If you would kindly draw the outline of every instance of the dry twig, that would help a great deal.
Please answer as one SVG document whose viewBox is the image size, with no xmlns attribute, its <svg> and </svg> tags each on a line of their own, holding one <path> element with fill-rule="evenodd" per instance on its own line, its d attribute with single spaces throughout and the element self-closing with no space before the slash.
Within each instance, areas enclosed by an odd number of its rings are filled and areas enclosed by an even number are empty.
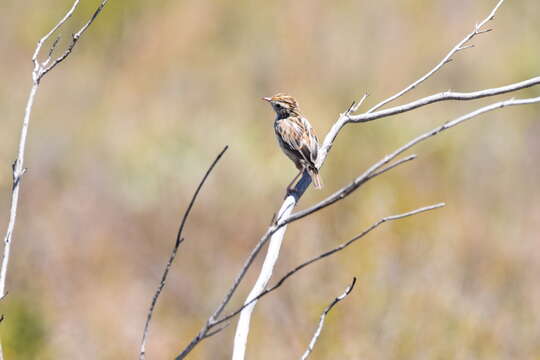
<svg viewBox="0 0 540 360">
<path fill-rule="evenodd" d="M 310 265 L 334 254 L 343 250 L 358 240 L 366 236 L 372 231 L 384 223 L 405 218 L 436 209 L 445 206 L 444 202 L 437 204 L 420 208 L 404 213 L 385 217 L 380 219 L 365 230 L 356 236 L 344 243 L 300 264 L 285 274 L 281 279 L 277 281 L 275 285 L 264 290 L 250 301 L 254 302 L 279 288 L 286 281 L 297 272 Z M 245 308 L 252 303 L 245 303 L 244 305 L 224 316 L 219 320 L 215 322 L 213 327 L 229 320 L 240 313 Z"/>
<path fill-rule="evenodd" d="M 146 350 L 146 343 L 149 331 L 150 324 L 157 301 L 162 291 L 165 286 L 169 271 L 176 257 L 179 246 L 184 240 L 182 235 L 185 224 L 197 197 L 202 188 L 203 185 L 218 162 L 227 150 L 229 146 L 225 146 L 223 150 L 219 153 L 210 166 L 203 177 L 196 189 L 186 210 L 183 215 L 176 238 L 174 245 L 163 273 L 159 284 L 153 297 L 147 316 L 143 332 L 139 355 L 139 359 L 143 360 L 145 358 Z M 222 330 L 221 328 L 213 332 L 216 333 Z"/>
<path fill-rule="evenodd" d="M 482 29 L 485 24 L 494 19 L 495 15 L 497 11 L 504 1 L 505 0 L 499 0 L 488 16 L 475 26 L 472 32 L 467 35 L 457 44 L 450 51 L 438 64 L 424 75 L 405 88 L 394 95 L 388 98 L 369 109 L 367 113 L 370 113 L 397 99 L 415 88 L 442 68 L 446 64 L 452 61 L 452 56 L 462 50 L 472 47 L 472 45 L 465 45 L 478 35 L 491 31 L 491 29 L 486 30 Z"/>
<path fill-rule="evenodd" d="M 353 289 L 356 282 L 356 277 L 354 277 L 351 284 L 345 289 L 344 293 L 334 299 L 323 311 L 320 317 L 319 325 L 318 326 L 308 346 L 308 348 L 302 356 L 301 360 L 306 360 L 312 352 L 315 345 L 319 338 L 323 328 L 325 319 L 327 315 L 332 309 L 335 305 L 349 295 Z"/>
</svg>

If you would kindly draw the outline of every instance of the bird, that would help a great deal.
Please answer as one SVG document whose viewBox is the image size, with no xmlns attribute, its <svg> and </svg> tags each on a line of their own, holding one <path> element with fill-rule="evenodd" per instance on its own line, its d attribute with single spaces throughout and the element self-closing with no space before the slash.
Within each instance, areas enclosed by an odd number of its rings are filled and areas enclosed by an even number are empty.
<svg viewBox="0 0 540 360">
<path fill-rule="evenodd" d="M 276 114 L 274 125 L 275 134 L 279 145 L 283 152 L 292 160 L 299 172 L 291 182 L 287 188 L 289 192 L 293 184 L 304 171 L 308 172 L 316 189 L 321 189 L 323 185 L 318 169 L 316 165 L 319 152 L 319 145 L 318 140 L 312 127 L 308 120 L 303 116 L 299 108 L 298 102 L 291 96 L 283 93 L 279 93 L 273 96 L 261 98 L 271 105 Z"/>
</svg>

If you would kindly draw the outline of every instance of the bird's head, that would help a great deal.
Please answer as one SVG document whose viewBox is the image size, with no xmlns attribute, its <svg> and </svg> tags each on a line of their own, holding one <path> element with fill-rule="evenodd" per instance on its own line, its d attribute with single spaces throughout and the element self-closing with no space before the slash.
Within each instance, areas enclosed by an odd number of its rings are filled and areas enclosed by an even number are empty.
<svg viewBox="0 0 540 360">
<path fill-rule="evenodd" d="M 297 101 L 291 96 L 281 93 L 279 93 L 271 97 L 267 97 L 261 98 L 270 103 L 272 107 L 278 116 L 280 118 L 287 117 L 291 115 L 300 115 Z"/>
</svg>

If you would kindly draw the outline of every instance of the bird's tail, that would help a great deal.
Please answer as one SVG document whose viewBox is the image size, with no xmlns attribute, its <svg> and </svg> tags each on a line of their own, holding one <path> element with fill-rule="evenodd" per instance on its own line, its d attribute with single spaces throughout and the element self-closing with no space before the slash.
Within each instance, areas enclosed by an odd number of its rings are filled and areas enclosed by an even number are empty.
<svg viewBox="0 0 540 360">
<path fill-rule="evenodd" d="M 309 167 L 311 168 L 308 168 L 308 172 L 311 177 L 315 189 L 322 189 L 323 185 L 322 179 L 321 178 L 318 172 L 318 169 Z"/>
</svg>

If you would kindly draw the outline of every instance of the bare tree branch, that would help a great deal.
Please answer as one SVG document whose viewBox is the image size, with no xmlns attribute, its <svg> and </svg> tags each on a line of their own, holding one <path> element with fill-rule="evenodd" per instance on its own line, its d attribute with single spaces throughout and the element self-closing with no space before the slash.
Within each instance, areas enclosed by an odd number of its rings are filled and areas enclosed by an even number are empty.
<svg viewBox="0 0 540 360">
<path fill-rule="evenodd" d="M 369 180 L 373 178 L 373 175 L 378 173 L 377 170 L 387 164 L 401 154 L 412 147 L 421 142 L 461 123 L 484 113 L 494 110 L 510 106 L 523 105 L 531 104 L 540 102 L 540 97 L 534 98 L 514 99 L 498 102 L 492 104 L 478 109 L 454 120 L 448 122 L 425 133 L 415 138 L 392 153 L 386 156 L 378 162 L 373 165 L 360 176 L 355 179 L 352 183 L 336 192 L 317 204 L 309 208 L 297 212 L 281 221 L 278 225 L 284 225 L 302 218 L 326 207 L 342 199 L 354 191 L 360 186 Z"/>
<path fill-rule="evenodd" d="M 374 173 L 373 172 L 373 177 L 375 177 L 381 175 L 386 172 L 406 162 L 411 161 L 417 158 L 417 154 L 413 154 L 411 155 L 401 159 L 378 171 Z"/>
<path fill-rule="evenodd" d="M 60 21 L 44 36 L 38 41 L 32 57 L 32 61 L 34 65 L 32 73 L 32 84 L 25 108 L 18 149 L 17 157 L 12 166 L 12 170 L 13 182 L 11 196 L 10 213 L 6 233 L 4 239 L 4 249 L 0 271 L 0 300 L 6 296 L 6 282 L 13 234 L 16 221 L 21 182 L 22 178 L 26 171 L 24 167 L 24 159 L 29 123 L 35 98 L 41 79 L 51 70 L 62 61 L 69 56 L 79 38 L 93 22 L 106 4 L 108 0 L 102 1 L 98 8 L 87 23 L 73 36 L 73 40 L 64 54 L 49 65 L 52 55 L 58 43 L 58 37 L 53 43 L 47 54 L 47 59 L 43 62 L 39 62 L 38 57 L 43 45 L 57 30 L 61 28 L 72 15 L 79 4 L 80 0 L 75 0 L 72 6 Z M 0 343 L 0 359 L 3 358 L 2 348 Z"/>
<path fill-rule="evenodd" d="M 485 30 L 481 29 L 486 23 L 494 19 L 496 12 L 505 0 L 499 0 L 487 17 L 478 24 L 476 24 L 474 30 L 468 34 L 456 45 L 450 51 L 438 64 L 424 75 L 402 90 L 390 97 L 382 101 L 368 110 L 365 114 L 359 115 L 355 118 L 356 122 L 362 122 L 400 113 L 400 107 L 388 109 L 388 113 L 384 112 L 377 112 L 378 116 L 371 118 L 371 114 L 385 105 L 397 99 L 415 88 L 434 74 L 446 64 L 450 62 L 453 55 L 459 51 L 464 49 L 464 45 L 478 35 L 491 31 L 491 29 Z M 319 169 L 326 159 L 327 153 L 331 148 L 335 139 L 345 124 L 352 120 L 351 114 L 358 110 L 353 108 L 342 114 L 340 116 L 327 135 L 320 149 L 317 164 Z M 309 181 L 305 187 L 309 186 Z M 363 98 L 365 101 L 366 94 Z M 306 180 L 309 180 L 309 176 Z"/>
<path fill-rule="evenodd" d="M 195 191 L 187 208 L 183 215 L 173 248 L 164 271 L 162 275 L 160 283 L 154 295 L 148 312 L 141 342 L 139 359 L 144 360 L 146 351 L 146 343 L 149 331 L 150 324 L 157 301 L 162 291 L 165 286 L 169 271 L 175 259 L 179 246 L 184 240 L 182 235 L 185 224 L 197 197 L 208 177 L 218 162 L 227 150 L 229 146 L 225 146 L 223 150 L 219 153 L 206 172 Z M 222 330 L 222 328 L 216 330 L 211 334 L 207 334 L 206 337 L 209 337 Z"/>
<path fill-rule="evenodd" d="M 417 143 L 442 131 L 446 130 L 452 122 L 428 132 L 429 136 L 421 135 L 419 139 L 413 139 L 414 144 L 409 143 L 376 163 L 350 184 L 331 195 L 319 203 L 305 210 L 292 214 L 294 207 L 312 182 L 310 177 L 306 172 L 292 191 L 285 199 L 280 209 L 276 214 L 276 222 L 269 227 L 249 255 L 222 302 L 197 335 L 176 359 L 182 359 L 204 338 L 206 333 L 214 326 L 235 316 L 238 312 L 233 312 L 217 320 L 229 302 L 256 257 L 269 239 L 270 245 L 260 275 L 242 307 L 236 311 L 241 311 L 234 348 L 233 360 L 240 360 L 244 358 L 251 313 L 256 302 L 263 294 L 268 293 L 266 287 L 271 276 L 273 267 L 277 259 L 286 229 L 286 225 L 334 203 L 348 196 L 367 181 L 405 162 L 412 160 L 415 156 L 410 156 L 389 165 L 396 157 Z M 447 100 L 470 100 L 507 93 L 539 84 L 540 78 L 532 78 L 523 82 L 492 89 L 488 89 L 470 93 L 447 92 L 430 96 L 402 106 L 376 112 L 374 111 L 411 90 L 432 75 L 448 62 L 453 54 L 469 47 L 466 43 L 477 35 L 489 31 L 481 29 L 494 15 L 504 0 L 500 0 L 485 20 L 475 26 L 475 30 L 451 50 L 449 54 L 433 69 L 421 78 L 400 92 L 377 105 L 364 114 L 358 115 L 353 115 L 366 98 L 367 93 L 358 104 L 353 103 L 346 112 L 342 113 L 326 135 L 321 145 L 316 167 L 321 168 L 335 139 L 343 127 L 350 122 L 363 122 L 397 114 L 436 102 Z M 494 108 L 537 102 L 533 99 L 513 100 L 494 104 Z M 492 109 L 483 108 L 464 116 L 470 118 Z"/>
<path fill-rule="evenodd" d="M 257 255 L 264 246 L 277 231 L 285 228 L 287 224 L 300 219 L 324 208 L 346 197 L 376 175 L 382 174 L 388 170 L 415 158 L 414 154 L 400 160 L 393 164 L 385 166 L 402 153 L 417 144 L 446 130 L 483 113 L 509 106 L 532 104 L 540 102 L 540 97 L 525 99 L 512 99 L 492 104 L 478 109 L 449 122 L 417 137 L 396 150 L 373 165 L 349 185 L 339 190 L 314 206 L 286 217 L 271 226 L 259 241 L 244 264 L 232 287 L 218 308 L 221 313 Z M 209 319 L 198 334 L 176 359 L 183 359 L 198 343 L 204 339 L 207 332 L 215 326 L 227 321 L 252 305 L 263 296 L 279 287 L 292 274 L 306 266 L 348 246 L 356 240 L 362 237 L 381 224 L 387 221 L 399 219 L 443 206 L 445 204 L 438 204 L 433 206 L 419 209 L 408 213 L 393 216 L 382 219 L 367 230 L 347 243 L 305 263 L 294 269 L 285 276 L 273 287 L 259 291 L 247 300 L 242 307 L 219 319 L 216 311 Z M 289 206 L 288 200 L 294 196 L 288 196 L 283 206 Z"/>
<path fill-rule="evenodd" d="M 211 337 L 211 336 L 215 335 L 225 329 L 230 325 L 230 322 L 228 322 L 223 325 L 215 329 L 216 330 L 209 331 L 206 333 L 205 338 Z"/>
<path fill-rule="evenodd" d="M 381 225 L 386 222 L 397 220 L 440 208 L 446 205 L 443 203 L 437 204 L 420 208 L 404 213 L 385 217 L 372 224 L 371 226 L 353 238 L 344 243 L 309 260 L 297 266 L 285 275 L 274 285 L 264 290 L 250 301 L 254 302 L 279 288 L 287 280 L 296 273 L 306 267 L 325 258 L 343 250 L 348 247 L 353 243 L 362 238 Z M 212 326 L 218 325 L 229 320 L 244 310 L 243 309 L 247 307 L 252 303 L 245 303 L 245 304 L 218 320 L 214 322 Z"/>
<path fill-rule="evenodd" d="M 50 71 L 70 54 L 74 47 L 76 42 L 84 32 L 92 23 L 104 7 L 108 0 L 102 1 L 98 8 L 91 18 L 81 29 L 77 34 L 77 40 L 71 44 L 65 53 L 51 64 L 47 66 L 51 55 L 58 42 L 59 41 L 55 41 L 48 53 L 48 59 L 42 63 L 37 59 L 44 43 L 71 17 L 79 4 L 80 0 L 76 0 L 68 11 L 60 21 L 43 37 L 38 42 L 32 57 L 34 68 L 32 74 L 33 83 L 27 101 L 21 131 L 17 157 L 12 166 L 13 174 L 13 182 L 11 198 L 10 215 L 6 232 L 4 239 L 4 250 L 0 272 L 0 299 L 6 295 L 6 281 L 13 233 L 16 220 L 21 180 L 26 171 L 24 167 L 24 158 L 28 129 L 33 105 L 40 81 L 46 73 Z"/>
<path fill-rule="evenodd" d="M 278 228 L 307 216 L 328 206 L 346 197 L 372 177 L 373 174 L 384 172 L 386 168 L 380 171 L 376 171 L 385 165 L 405 151 L 419 143 L 446 130 L 484 113 L 509 106 L 524 105 L 536 103 L 540 103 L 540 97 L 535 98 L 519 99 L 512 99 L 495 103 L 478 109 L 446 123 L 436 128 L 417 137 L 404 145 L 372 166 L 349 185 L 336 192 L 317 204 L 307 209 L 295 213 L 274 225 L 271 229 Z M 256 296 L 235 312 L 225 316 L 215 323 L 215 325 L 228 320 L 265 294 L 274 290 L 281 285 L 283 281 L 295 272 L 312 263 L 343 249 L 381 224 L 387 221 L 399 219 L 429 210 L 435 209 L 445 205 L 441 203 L 435 205 L 419 209 L 408 213 L 387 217 L 382 219 L 364 232 L 343 245 L 310 260 L 294 269 L 285 276 L 274 286 L 261 292 L 258 296 Z M 389 168 L 395 167 L 398 164 L 414 158 L 414 156 L 410 156 L 399 161 L 395 164 L 387 167 Z"/>
<path fill-rule="evenodd" d="M 324 309 L 320 317 L 319 324 L 310 342 L 307 349 L 301 358 L 301 360 L 306 360 L 312 352 L 315 345 L 319 338 L 323 328 L 326 316 L 332 309 L 335 305 L 349 295 L 353 289 L 356 282 L 356 277 L 353 277 L 352 283 L 346 289 L 343 294 L 337 297 Z"/>
<path fill-rule="evenodd" d="M 234 317 L 242 312 L 247 307 L 278 288 L 289 278 L 297 272 L 309 265 L 346 248 L 359 239 L 365 236 L 370 232 L 385 222 L 396 220 L 411 216 L 424 212 L 436 209 L 445 205 L 443 203 L 421 208 L 405 213 L 389 216 L 381 219 L 372 225 L 361 233 L 345 243 L 303 263 L 299 265 L 290 271 L 284 276 L 273 286 L 262 291 L 253 298 L 237 309 L 219 319 L 215 318 L 210 318 L 198 334 L 191 341 L 175 359 L 177 360 L 184 359 L 191 351 L 198 344 L 211 334 L 213 328 L 227 322 Z M 259 248 L 268 240 L 269 236 L 267 236 L 265 241 L 261 240 L 257 246 Z"/>
<path fill-rule="evenodd" d="M 61 20 L 44 36 L 39 40 L 37 44 L 34 52 L 32 58 L 35 67 L 39 68 L 40 64 L 36 57 L 38 57 L 42 47 L 45 42 L 71 17 L 78 6 L 81 0 L 75 0 L 72 6 Z M 49 51 L 48 55 L 51 57 L 53 51 Z M 54 49 L 54 45 L 51 49 Z"/>
<path fill-rule="evenodd" d="M 73 50 L 76 44 L 82 35 L 94 21 L 109 0 L 103 0 L 98 7 L 89 20 L 83 26 L 79 31 L 72 35 L 71 41 L 66 50 L 50 64 L 48 66 L 48 60 L 45 65 L 45 66 L 40 69 L 39 74 L 35 80 L 39 83 L 42 77 L 50 71 L 69 56 L 69 55 Z"/>
<path fill-rule="evenodd" d="M 276 226 L 272 225 L 259 241 L 251 252 L 234 281 L 233 284 L 226 294 L 223 300 L 198 333 L 176 358 L 176 360 L 184 359 L 193 349 L 196 345 L 206 338 L 210 329 L 216 325 L 216 320 L 222 312 L 231 299 L 255 258 L 266 243 L 273 232 L 277 230 Z"/>
<path fill-rule="evenodd" d="M 341 114 L 326 136 L 320 148 L 320 154 L 317 161 L 317 166 L 320 168 L 326 159 L 328 153 L 331 148 L 336 137 L 347 123 L 361 123 L 375 120 L 395 115 L 413 110 L 423 106 L 443 101 L 456 100 L 466 101 L 479 99 L 513 92 L 538 85 L 540 85 L 540 76 L 523 81 L 496 88 L 486 89 L 473 92 L 453 92 L 449 91 L 443 92 L 422 98 L 418 100 L 402 105 L 374 112 L 367 112 L 357 115 L 351 114 L 356 111 L 354 107 L 346 112 Z M 297 189 L 298 194 L 302 195 L 305 190 L 301 191 Z M 306 189 L 309 184 L 307 182 Z"/>
<path fill-rule="evenodd" d="M 390 108 L 385 110 L 357 115 L 352 115 L 348 116 L 349 121 L 355 123 L 366 122 L 410 111 L 423 106 L 438 102 L 452 100 L 461 100 L 465 101 L 472 100 L 504 94 L 538 85 L 540 84 L 540 75 L 521 82 L 515 83 L 500 87 L 476 91 L 474 92 L 455 92 L 447 91 L 436 94 L 411 102 L 407 104 Z"/>
<path fill-rule="evenodd" d="M 221 303 L 203 327 L 198 334 L 182 352 L 176 359 L 183 359 L 193 348 L 197 344 L 205 338 L 205 335 L 211 327 L 215 326 L 216 321 L 224 309 L 231 299 L 259 252 L 273 235 L 285 231 L 286 224 L 279 222 L 271 226 L 261 238 L 249 255 L 242 268 Z M 245 303 L 251 305 L 256 301 L 256 296 L 263 291 L 268 283 L 268 279 L 258 279 L 257 285 L 253 288 Z M 288 208 L 292 210 L 293 204 L 294 196 L 288 196 L 283 204 L 281 209 L 278 213 L 278 219 L 287 218 Z M 393 168 L 401 164 L 414 159 L 414 155 L 401 160 L 371 176 L 368 180 L 380 175 Z M 270 244 L 269 253 L 277 254 L 279 249 L 275 249 L 281 245 L 281 242 L 274 242 Z M 268 271 L 268 267 L 273 266 L 275 259 L 267 257 L 263 265 L 263 270 Z M 350 191 L 346 196 L 350 195 Z"/>
<path fill-rule="evenodd" d="M 446 64 L 452 60 L 452 56 L 456 53 L 467 48 L 466 44 L 476 36 L 482 34 L 491 30 L 492 29 L 482 30 L 482 27 L 489 21 L 493 20 L 497 11 L 504 1 L 505 0 L 499 0 L 488 16 L 478 24 L 476 24 L 474 30 L 470 33 L 456 45 L 450 51 L 436 66 L 414 82 L 399 92 L 374 106 L 368 110 L 368 113 L 375 111 L 405 94 L 426 80 L 439 70 Z"/>
</svg>

